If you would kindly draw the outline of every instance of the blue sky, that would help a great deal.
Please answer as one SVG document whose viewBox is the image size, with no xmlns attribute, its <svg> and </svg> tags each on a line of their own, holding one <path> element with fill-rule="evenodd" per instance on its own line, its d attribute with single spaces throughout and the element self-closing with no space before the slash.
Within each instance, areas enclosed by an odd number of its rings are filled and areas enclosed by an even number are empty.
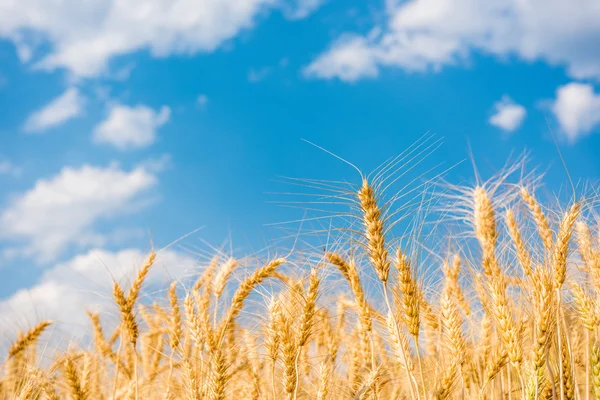
<svg viewBox="0 0 600 400">
<path fill-rule="evenodd" d="M 206 247 L 203 240 L 217 246 L 230 239 L 235 246 L 251 252 L 269 243 L 278 233 L 266 224 L 300 218 L 302 211 L 278 207 L 269 193 L 290 190 L 276 179 L 285 176 L 356 181 L 359 176 L 345 164 L 301 140 L 306 139 L 339 154 L 368 172 L 430 131 L 444 141 L 434 157 L 449 166 L 469 158 L 471 152 L 480 170 L 491 174 L 513 154 L 529 150 L 533 166 L 548 168 L 547 185 L 555 191 L 568 181 L 551 133 L 552 129 L 570 172 L 576 178 L 595 183 L 600 175 L 600 7 L 596 0 L 497 0 L 482 2 L 471 0 L 354 1 L 326 0 L 96 0 L 90 1 L 0 0 L 0 157 L 0 321 L 18 320 L 24 326 L 41 316 L 79 324 L 82 314 L 66 305 L 97 302 L 88 293 L 108 290 L 111 275 L 126 276 L 144 256 L 151 239 L 158 248 L 202 226 L 201 230 L 186 240 L 188 250 Z M 194 254 L 174 250 L 163 253 L 163 265 L 177 264 L 172 275 L 194 265 Z M 455 182 L 474 181 L 470 161 L 453 168 L 446 179 Z"/>
</svg>

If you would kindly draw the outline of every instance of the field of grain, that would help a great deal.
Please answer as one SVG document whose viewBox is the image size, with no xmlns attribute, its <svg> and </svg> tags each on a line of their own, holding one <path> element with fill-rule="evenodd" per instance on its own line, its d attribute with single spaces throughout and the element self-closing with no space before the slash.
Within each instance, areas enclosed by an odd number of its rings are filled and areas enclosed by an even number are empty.
<svg viewBox="0 0 600 400">
<path fill-rule="evenodd" d="M 413 250 L 420 247 L 418 234 L 394 241 L 393 234 L 394 208 L 384 198 L 382 178 L 363 176 L 358 185 L 335 198 L 344 198 L 355 221 L 332 247 L 307 251 L 279 251 L 247 258 L 215 257 L 201 269 L 194 281 L 186 283 L 176 279 L 164 295 L 151 301 L 141 301 L 145 277 L 152 269 L 156 254 L 153 250 L 130 283 L 114 282 L 112 295 L 121 320 L 117 327 L 104 325 L 100 315 L 89 312 L 89 340 L 69 346 L 51 356 L 41 353 L 52 321 L 41 321 L 26 332 L 21 332 L 6 354 L 0 381 L 0 397 L 6 399 L 343 399 L 600 399 L 600 344 L 598 337 L 600 281 L 600 240 L 593 196 L 570 196 L 563 202 L 538 200 L 539 185 L 525 180 L 510 183 L 501 179 L 446 190 L 445 197 L 454 200 L 446 211 L 459 221 L 460 232 L 437 231 L 435 255 L 422 258 Z"/>
</svg>

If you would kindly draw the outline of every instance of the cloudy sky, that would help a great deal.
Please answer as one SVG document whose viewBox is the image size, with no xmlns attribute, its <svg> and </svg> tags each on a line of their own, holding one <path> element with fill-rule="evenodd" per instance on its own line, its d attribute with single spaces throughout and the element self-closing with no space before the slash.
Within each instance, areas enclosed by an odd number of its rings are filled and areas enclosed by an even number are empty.
<svg viewBox="0 0 600 400">
<path fill-rule="evenodd" d="M 276 235 L 266 224 L 298 218 L 298 211 L 271 204 L 270 192 L 283 191 L 277 177 L 290 176 L 356 181 L 356 173 L 336 159 L 302 140 L 310 140 L 369 171 L 430 131 L 444 140 L 435 157 L 451 165 L 472 156 L 478 166 L 498 168 L 515 152 L 529 151 L 533 164 L 547 171 L 550 190 L 559 190 L 566 180 L 553 135 L 573 177 L 595 183 L 600 173 L 600 1 L 590 0 L 221 0 L 0 0 L 0 200 L 0 324 L 10 321 L 24 328 L 42 316 L 78 326 L 84 322 L 80 304 L 100 302 L 113 277 L 120 279 L 141 263 L 152 242 L 159 248 L 188 233 L 202 228 L 187 239 L 186 252 L 176 248 L 161 253 L 156 281 L 188 272 L 208 242 L 219 247 L 226 239 L 248 252 L 261 248 Z M 459 182 L 474 177 L 470 161 L 453 168 L 447 179 Z"/>
</svg>

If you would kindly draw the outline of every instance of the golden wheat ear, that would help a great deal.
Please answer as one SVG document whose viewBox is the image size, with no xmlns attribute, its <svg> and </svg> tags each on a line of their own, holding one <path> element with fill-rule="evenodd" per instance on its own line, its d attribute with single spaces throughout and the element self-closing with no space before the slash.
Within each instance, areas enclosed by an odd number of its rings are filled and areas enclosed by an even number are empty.
<svg viewBox="0 0 600 400">
<path fill-rule="evenodd" d="M 12 359 L 34 344 L 43 332 L 51 325 L 52 321 L 42 321 L 28 331 L 24 334 L 19 336 L 15 342 L 11 345 L 8 351 L 8 357 Z"/>
</svg>

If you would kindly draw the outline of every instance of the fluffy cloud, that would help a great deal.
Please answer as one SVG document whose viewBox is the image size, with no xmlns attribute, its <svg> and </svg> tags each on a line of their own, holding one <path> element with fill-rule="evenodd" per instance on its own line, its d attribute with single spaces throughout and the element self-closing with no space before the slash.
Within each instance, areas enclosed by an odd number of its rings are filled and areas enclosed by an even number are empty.
<svg viewBox="0 0 600 400">
<path fill-rule="evenodd" d="M 110 296 L 113 279 L 122 283 L 127 284 L 144 262 L 147 255 L 138 249 L 127 249 L 116 252 L 99 249 L 93 249 L 66 262 L 54 266 L 46 271 L 37 284 L 29 288 L 19 290 L 9 298 L 0 302 L 0 333 L 5 334 L 14 334 L 15 326 L 25 330 L 42 319 L 49 319 L 55 321 L 63 328 L 68 327 L 69 333 L 78 336 L 90 326 L 85 313 L 86 309 L 101 311 L 106 315 L 117 311 Z M 147 277 L 145 286 L 160 285 L 172 279 L 183 278 L 196 264 L 194 258 L 169 250 L 158 253 L 155 263 Z M 116 316 L 112 322 L 116 322 Z"/>
<path fill-rule="evenodd" d="M 99 221 L 138 209 L 148 201 L 147 192 L 157 181 L 156 176 L 145 167 L 137 167 L 130 171 L 121 170 L 116 164 L 105 167 L 85 165 L 79 168 L 64 167 L 59 174 L 51 178 L 38 180 L 32 188 L 23 194 L 16 196 L 4 210 L 0 212 L 0 238 L 19 243 L 9 252 L 21 256 L 34 256 L 41 262 L 53 261 L 67 246 L 75 244 L 86 246 L 103 244 L 105 238 L 94 230 L 95 224 Z"/>
<path fill-rule="evenodd" d="M 83 109 L 83 105 L 85 100 L 76 88 L 69 88 L 61 95 L 53 100 L 41 109 L 30 115 L 25 123 L 24 128 L 25 132 L 40 132 L 59 125 L 80 115 Z"/>
<path fill-rule="evenodd" d="M 343 37 L 335 42 L 331 49 L 312 63 L 304 71 L 306 75 L 329 79 L 337 77 L 342 80 L 352 82 L 367 77 L 376 77 L 378 74 L 378 67 L 376 59 L 373 55 L 373 50 L 368 40 L 362 37 L 354 36 Z"/>
<path fill-rule="evenodd" d="M 13 40 L 23 61 L 37 57 L 36 45 L 47 42 L 51 53 L 44 54 L 37 64 L 38 68 L 51 69 L 59 67 L 67 68 L 77 76 L 90 77 L 105 72 L 110 60 L 117 56 L 141 50 L 148 50 L 154 57 L 163 57 L 175 54 L 190 54 L 212 51 L 226 41 L 235 37 L 242 30 L 251 28 L 260 14 L 268 9 L 283 7 L 290 16 L 303 17 L 322 3 L 314 0 L 93 0 L 21 0 L 17 1 L 3 0 L 0 4 L 0 35 Z"/>
<path fill-rule="evenodd" d="M 388 2 L 386 27 L 373 29 L 366 37 L 355 35 L 334 42 L 330 49 L 319 56 L 305 71 L 310 76 L 325 78 L 337 78 L 348 81 L 375 76 L 380 66 L 394 66 L 410 71 L 437 70 L 445 65 L 460 63 L 474 51 L 480 51 L 498 56 L 515 55 L 527 61 L 543 60 L 553 65 L 564 65 L 571 77 L 600 79 L 600 53 L 596 51 L 596 44 L 600 39 L 600 3 L 595 0 L 412 0 Z"/>
<path fill-rule="evenodd" d="M 573 82 L 558 88 L 556 92 L 556 98 L 552 104 L 551 108 L 563 132 L 569 141 L 574 142 L 582 136 L 589 134 L 592 130 L 600 125 L 600 93 L 595 93 L 593 87 L 587 84 Z"/>
<path fill-rule="evenodd" d="M 508 132 L 512 132 L 520 127 L 526 115 L 526 111 L 524 107 L 513 102 L 508 96 L 505 96 L 494 105 L 495 110 L 495 114 L 490 117 L 488 123 Z"/>
<path fill-rule="evenodd" d="M 146 147 L 154 143 L 156 136 L 156 130 L 169 121 L 171 111 L 169 107 L 164 106 L 157 112 L 146 106 L 140 105 L 133 107 L 122 105 L 117 105 L 112 107 L 106 120 L 99 124 L 94 130 L 94 141 L 98 143 L 107 143 L 121 150 Z"/>
</svg>

